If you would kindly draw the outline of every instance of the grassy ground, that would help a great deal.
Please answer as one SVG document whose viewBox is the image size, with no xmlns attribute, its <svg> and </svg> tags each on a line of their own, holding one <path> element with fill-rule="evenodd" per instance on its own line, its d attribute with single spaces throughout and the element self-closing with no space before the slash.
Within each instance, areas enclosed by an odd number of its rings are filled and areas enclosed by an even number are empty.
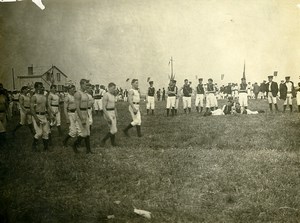
<svg viewBox="0 0 300 223">
<path fill-rule="evenodd" d="M 118 147 L 111 147 L 108 142 L 106 148 L 99 148 L 100 140 L 108 130 L 102 117 L 94 117 L 93 131 L 91 137 L 94 154 L 86 155 L 82 147 L 80 154 L 74 154 L 71 147 L 65 148 L 61 146 L 62 137 L 54 129 L 53 134 L 55 144 L 50 152 L 33 153 L 30 148 L 32 140 L 29 130 L 25 128 L 19 131 L 15 139 L 9 138 L 9 147 L 0 149 L 0 198 L 1 220 L 7 219 L 11 222 L 299 222 L 300 216 L 300 140 L 299 135 L 300 113 L 269 113 L 266 101 L 252 101 L 249 106 L 251 110 L 264 109 L 267 113 L 256 115 L 248 115 L 204 117 L 194 112 L 189 117 L 181 113 L 176 117 L 165 117 L 164 103 L 158 103 L 158 109 L 155 116 L 143 115 L 142 138 L 137 138 L 135 128 L 130 131 L 132 137 L 127 139 L 119 131 L 117 138 Z M 130 119 L 126 103 L 118 103 L 119 117 L 118 125 L 120 130 L 128 124 Z M 134 207 L 152 212 L 152 219 L 148 220 L 132 213 Z M 9 130 L 17 123 L 17 118 L 10 123 Z M 115 215 L 114 219 L 106 219 L 110 215 Z"/>
</svg>

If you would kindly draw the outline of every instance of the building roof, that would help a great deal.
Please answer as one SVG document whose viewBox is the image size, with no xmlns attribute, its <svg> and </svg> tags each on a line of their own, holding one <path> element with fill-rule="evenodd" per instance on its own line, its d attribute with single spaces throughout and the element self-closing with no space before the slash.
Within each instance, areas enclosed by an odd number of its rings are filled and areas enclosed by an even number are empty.
<svg viewBox="0 0 300 223">
<path fill-rule="evenodd" d="M 21 79 L 32 78 L 38 78 L 43 76 L 49 72 L 51 72 L 52 69 L 54 69 L 58 70 L 61 74 L 67 78 L 67 75 L 63 72 L 57 67 L 54 65 L 47 70 L 47 71 L 42 74 L 38 75 L 21 75 L 16 77 Z"/>
</svg>

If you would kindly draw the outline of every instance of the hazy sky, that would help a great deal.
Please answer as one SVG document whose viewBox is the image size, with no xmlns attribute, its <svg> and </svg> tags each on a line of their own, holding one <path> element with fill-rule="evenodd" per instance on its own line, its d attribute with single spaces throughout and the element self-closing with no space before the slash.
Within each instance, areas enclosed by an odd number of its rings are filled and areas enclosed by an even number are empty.
<svg viewBox="0 0 300 223">
<path fill-rule="evenodd" d="M 225 74 L 224 83 L 231 82 L 239 82 L 242 75 L 244 59 L 246 62 L 246 76 L 248 81 L 256 81 L 260 82 L 277 69 L 279 73 L 278 81 L 289 74 L 294 82 L 298 82 L 300 74 L 300 7 L 296 7 L 300 1 L 290 0 L 151 0 L 42 0 L 47 9 L 42 11 L 29 0 L 15 3 L 0 3 L 0 79 L 9 89 L 11 86 L 11 67 L 15 68 L 16 75 L 23 75 L 27 73 L 27 66 L 31 64 L 42 67 L 35 70 L 38 74 L 44 71 L 53 64 L 57 66 L 72 79 L 77 81 L 84 76 L 96 83 L 106 84 L 113 81 L 124 87 L 126 78 L 140 78 L 141 88 L 145 88 L 147 76 L 151 76 L 157 87 L 167 86 L 169 70 L 168 61 L 172 55 L 174 59 L 174 69 L 176 78 L 181 86 L 184 78 L 188 78 L 195 84 L 195 76 L 202 77 L 207 81 L 210 76 L 217 82 L 221 84 L 220 78 L 221 74 Z"/>
</svg>

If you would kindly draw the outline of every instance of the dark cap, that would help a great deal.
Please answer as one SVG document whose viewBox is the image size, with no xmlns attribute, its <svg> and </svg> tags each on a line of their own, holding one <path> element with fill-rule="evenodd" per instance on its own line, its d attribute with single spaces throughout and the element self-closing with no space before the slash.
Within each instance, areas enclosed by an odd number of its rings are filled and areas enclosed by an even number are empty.
<svg viewBox="0 0 300 223">
<path fill-rule="evenodd" d="M 273 76 L 271 75 L 269 75 L 268 78 L 273 78 Z"/>
<path fill-rule="evenodd" d="M 203 81 L 203 78 L 200 78 L 197 80 L 202 81 Z"/>
<path fill-rule="evenodd" d="M 186 81 L 188 81 L 188 79 L 183 80 Z"/>
<path fill-rule="evenodd" d="M 208 81 L 213 81 L 213 79 L 211 78 L 209 78 Z"/>
<path fill-rule="evenodd" d="M 290 76 L 286 76 L 285 79 L 290 79 Z"/>
<path fill-rule="evenodd" d="M 149 81 L 149 84 L 153 84 L 153 81 Z"/>
</svg>

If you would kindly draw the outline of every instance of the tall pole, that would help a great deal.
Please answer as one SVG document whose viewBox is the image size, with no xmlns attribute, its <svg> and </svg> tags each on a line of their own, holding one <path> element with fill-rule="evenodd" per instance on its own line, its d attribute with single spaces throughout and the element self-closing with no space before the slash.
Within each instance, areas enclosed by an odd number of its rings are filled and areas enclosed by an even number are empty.
<svg viewBox="0 0 300 223">
<path fill-rule="evenodd" d="M 12 68 L 12 76 L 13 86 L 13 90 L 15 90 L 15 85 L 14 72 L 14 68 Z"/>
<path fill-rule="evenodd" d="M 173 80 L 173 58 L 171 56 L 171 77 Z"/>
</svg>

